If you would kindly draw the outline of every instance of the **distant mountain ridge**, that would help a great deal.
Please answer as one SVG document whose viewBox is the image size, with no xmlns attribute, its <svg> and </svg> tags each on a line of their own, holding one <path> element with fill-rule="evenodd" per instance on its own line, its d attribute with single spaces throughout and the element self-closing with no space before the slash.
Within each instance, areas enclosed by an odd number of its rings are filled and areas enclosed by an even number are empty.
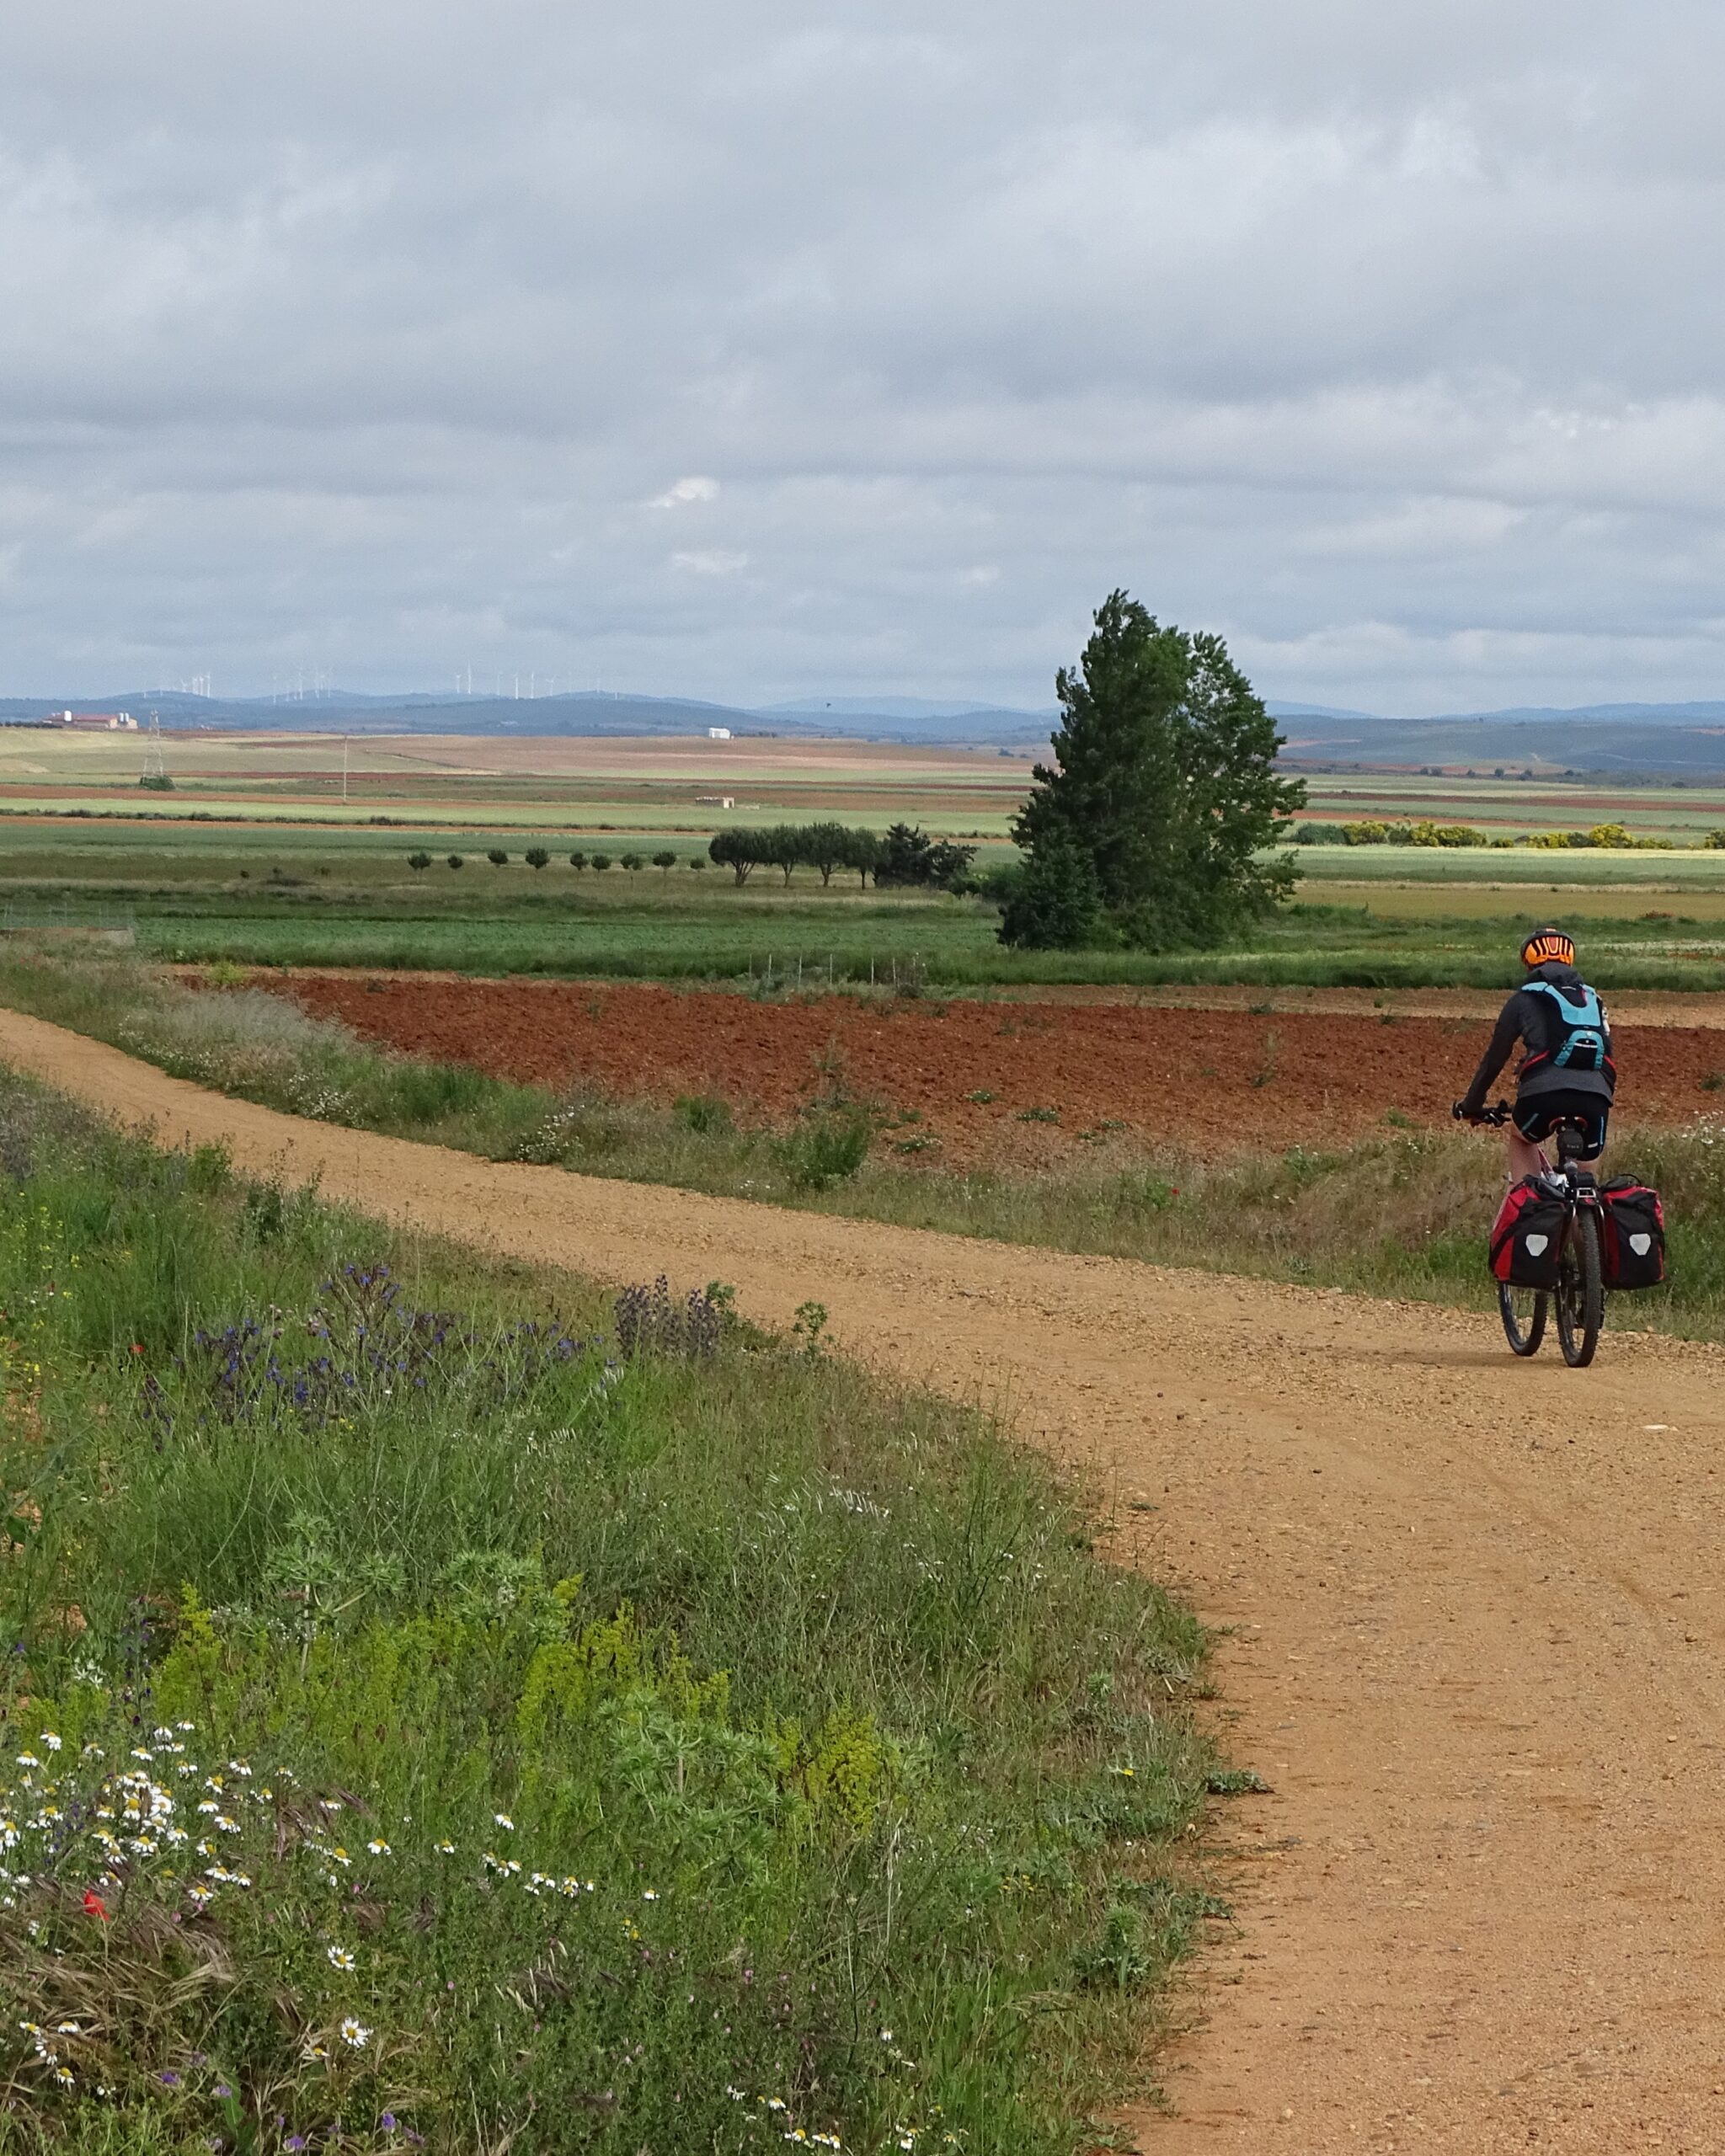
<svg viewBox="0 0 1725 2156">
<path fill-rule="evenodd" d="M 531 697 L 404 696 L 377 696 L 338 691 L 292 701 L 208 698 L 178 691 L 134 691 L 99 699 L 0 699 L 0 721 L 28 722 L 62 708 L 129 711 L 143 723 L 153 709 L 165 727 L 325 731 L 363 730 L 435 734 L 589 735 L 703 734 L 711 727 L 728 727 L 734 734 L 828 735 L 933 744 L 1045 743 L 1055 716 L 985 706 L 928 704 L 919 699 L 805 699 L 793 706 L 751 709 L 695 699 L 593 691 Z"/>
</svg>

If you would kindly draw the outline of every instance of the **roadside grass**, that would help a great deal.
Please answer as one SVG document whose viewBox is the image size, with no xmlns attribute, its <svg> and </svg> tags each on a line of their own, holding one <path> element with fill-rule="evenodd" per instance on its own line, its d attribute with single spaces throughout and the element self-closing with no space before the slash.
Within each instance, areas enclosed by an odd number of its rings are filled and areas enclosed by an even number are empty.
<svg viewBox="0 0 1725 2156">
<path fill-rule="evenodd" d="M 848 1098 L 836 1073 L 788 1131 L 740 1124 L 725 1102 L 694 1097 L 667 1106 L 580 1087 L 562 1095 L 378 1049 L 259 990 L 189 990 L 123 958 L 80 962 L 0 957 L 0 1000 L 126 1048 L 178 1075 L 296 1113 L 511 1160 L 1080 1253 L 1114 1256 L 1484 1308 L 1493 1299 L 1482 1253 L 1502 1187 L 1501 1148 L 1471 1134 L 1397 1130 L 1354 1145 L 1206 1161 L 1176 1151 L 1124 1149 L 1117 1138 L 1096 1161 L 1034 1173 L 944 1169 L 926 1154 L 912 1165 L 875 1145 L 877 1105 Z M 1725 1117 L 1703 1116 L 1686 1129 L 1619 1128 L 1609 1163 L 1648 1176 L 1664 1192 L 1670 1214 L 1671 1283 L 1616 1305 L 1618 1321 L 1702 1338 L 1725 1337 Z"/>
<path fill-rule="evenodd" d="M 6 1766 L 0 1773 L 1 2149 L 604 2151 L 830 2148 L 1043 2156 L 1095 2145 L 1085 2113 L 1134 2076 L 1160 1985 L 1214 1913 L 1184 1855 L 1217 1764 L 1186 1710 L 1203 1666 L 1199 1628 L 1151 1582 L 1092 1557 L 1079 1497 L 975 1415 L 882 1385 L 819 1351 L 739 1327 L 721 1297 L 598 1292 L 404 1236 L 233 1173 L 217 1150 L 163 1155 L 0 1073 L 0 1444 L 9 1508 L 0 1574 Z"/>
</svg>

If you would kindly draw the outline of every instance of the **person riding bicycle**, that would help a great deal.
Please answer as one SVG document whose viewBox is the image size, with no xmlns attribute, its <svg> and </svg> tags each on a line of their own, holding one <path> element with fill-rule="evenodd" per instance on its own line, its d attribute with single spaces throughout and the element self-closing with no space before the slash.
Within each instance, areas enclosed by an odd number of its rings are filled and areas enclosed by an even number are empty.
<svg viewBox="0 0 1725 2156">
<path fill-rule="evenodd" d="M 1459 1120 L 1482 1121 L 1488 1091 L 1519 1042 L 1525 1051 L 1517 1071 L 1517 1099 L 1508 1137 L 1511 1181 L 1542 1172 L 1551 1166 L 1541 1145 L 1565 1118 L 1579 1117 L 1586 1125 L 1580 1159 L 1595 1161 L 1604 1149 L 1616 1078 L 1611 1035 L 1605 1006 L 1576 968 L 1573 942 L 1561 931 L 1547 928 L 1527 938 L 1519 953 L 1529 978 L 1506 1001 L 1471 1086 L 1453 1110 Z"/>
</svg>

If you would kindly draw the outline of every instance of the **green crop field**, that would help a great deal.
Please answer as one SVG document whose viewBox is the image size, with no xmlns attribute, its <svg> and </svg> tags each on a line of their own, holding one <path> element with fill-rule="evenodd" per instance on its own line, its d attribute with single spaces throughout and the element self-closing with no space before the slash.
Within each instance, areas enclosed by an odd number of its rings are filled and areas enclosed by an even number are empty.
<svg viewBox="0 0 1725 2156">
<path fill-rule="evenodd" d="M 0 928 L 24 931 L 85 924 L 131 931 L 142 953 L 168 960 L 746 980 L 923 981 L 932 987 L 1190 982 L 1497 987 L 1509 979 L 1519 934 L 1551 918 L 1589 937 L 1589 963 L 1603 985 L 1712 990 L 1724 985 L 1725 852 L 1301 846 L 1299 902 L 1224 950 L 1196 953 L 1010 953 L 999 946 L 993 905 L 933 892 L 865 889 L 846 871 L 824 888 L 814 871 L 757 870 L 744 888 L 708 860 L 702 835 L 665 830 L 499 830 L 473 820 L 433 835 L 394 825 L 134 821 L 0 817 Z M 978 866 L 1010 857 L 1005 846 L 982 846 Z M 551 857 L 537 870 L 523 857 L 536 844 Z M 649 865 L 661 849 L 676 857 L 669 870 Z M 416 850 L 431 857 L 421 871 L 409 865 Z"/>
</svg>

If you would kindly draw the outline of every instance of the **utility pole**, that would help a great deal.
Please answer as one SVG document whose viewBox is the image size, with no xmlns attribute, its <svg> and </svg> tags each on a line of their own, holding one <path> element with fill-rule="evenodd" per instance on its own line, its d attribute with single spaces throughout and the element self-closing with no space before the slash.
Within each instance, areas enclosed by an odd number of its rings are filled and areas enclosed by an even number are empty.
<svg viewBox="0 0 1725 2156">
<path fill-rule="evenodd" d="M 349 795 L 349 735 L 344 732 L 343 739 L 344 759 L 343 765 L 342 796 L 344 805 L 347 804 Z"/>
</svg>

